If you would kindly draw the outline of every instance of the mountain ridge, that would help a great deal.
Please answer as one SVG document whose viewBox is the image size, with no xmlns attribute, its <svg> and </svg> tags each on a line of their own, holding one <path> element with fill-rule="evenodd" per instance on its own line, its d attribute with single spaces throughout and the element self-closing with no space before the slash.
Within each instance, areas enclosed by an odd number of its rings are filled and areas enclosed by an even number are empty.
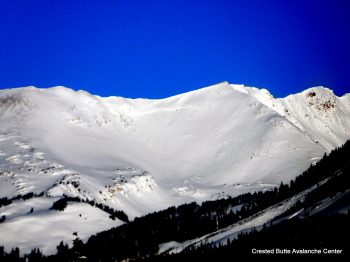
<svg viewBox="0 0 350 262">
<path fill-rule="evenodd" d="M 44 230 L 53 226 L 56 220 L 54 213 L 45 208 L 64 195 L 94 201 L 116 210 L 124 211 L 130 219 L 174 205 L 195 201 L 199 202 L 259 190 L 268 190 L 284 181 L 288 181 L 305 170 L 333 148 L 350 138 L 350 99 L 323 95 L 325 89 L 314 89 L 316 95 L 308 96 L 312 90 L 282 99 L 275 99 L 266 91 L 223 82 L 216 85 L 163 99 L 130 99 L 119 97 L 104 98 L 92 95 L 85 91 L 76 91 L 63 87 L 55 87 L 47 89 L 27 88 L 0 90 L 0 197 L 13 197 L 30 193 L 43 194 L 38 200 L 17 201 L 13 206 L 0 208 L 0 213 L 10 218 L 0 225 L 0 230 L 12 236 L 15 229 L 11 223 L 28 235 L 32 234 L 31 229 L 21 225 L 19 221 L 38 216 L 37 209 L 47 218 L 44 226 L 39 220 L 34 227 Z M 86 239 L 89 235 L 107 228 L 98 224 L 86 230 L 90 222 L 84 220 L 81 227 L 75 230 Z M 109 227 L 123 222 L 107 220 L 110 215 L 90 208 L 87 216 L 100 217 Z M 73 203 L 69 212 L 59 213 L 62 219 L 78 219 L 76 210 L 81 210 L 81 206 Z M 53 237 L 51 242 L 42 240 L 43 251 L 49 253 L 58 245 Z M 34 248 L 30 244 L 7 241 L 7 245 L 19 246 L 25 249 Z M 28 214 L 23 206 L 28 206 L 29 201 L 35 212 Z M 72 241 L 74 236 L 67 233 L 62 240 Z M 0 243 L 7 240 L 0 237 Z"/>
<path fill-rule="evenodd" d="M 66 86 L 58 85 L 46 87 L 37 87 L 33 85 L 7 88 L 0 89 L 0 92 L 6 92 L 12 90 L 26 90 L 24 89 L 33 90 L 41 90 L 46 91 L 44 90 L 59 89 L 68 90 L 72 92 L 81 92 L 89 94 L 96 97 L 105 98 L 116 98 L 114 97 L 121 98 L 131 100 L 162 100 L 191 93 L 203 91 L 204 90 L 222 86 L 226 86 L 228 85 L 234 88 L 239 88 L 236 90 L 240 90 L 243 92 L 247 92 L 246 90 L 247 88 L 253 90 L 266 92 L 274 98 L 278 99 L 282 99 L 284 98 L 302 93 L 305 93 L 314 89 L 317 90 L 327 90 L 331 92 L 335 96 L 339 98 L 350 95 L 350 93 L 345 93 L 341 96 L 335 95 L 332 89 L 326 86 L 319 85 L 317 86 L 312 86 L 301 91 L 296 93 L 292 93 L 287 95 L 283 97 L 274 97 L 274 95 L 270 93 L 268 89 L 264 88 L 260 88 L 251 86 L 247 86 L 243 84 L 232 84 L 227 81 L 222 81 L 215 84 L 210 85 L 206 86 L 193 90 L 188 91 L 183 93 L 172 95 L 166 97 L 160 98 L 156 98 L 138 97 L 132 98 L 124 97 L 116 95 L 106 96 L 102 96 L 95 94 L 91 93 L 88 91 L 81 89 L 76 90 L 72 88 Z"/>
</svg>

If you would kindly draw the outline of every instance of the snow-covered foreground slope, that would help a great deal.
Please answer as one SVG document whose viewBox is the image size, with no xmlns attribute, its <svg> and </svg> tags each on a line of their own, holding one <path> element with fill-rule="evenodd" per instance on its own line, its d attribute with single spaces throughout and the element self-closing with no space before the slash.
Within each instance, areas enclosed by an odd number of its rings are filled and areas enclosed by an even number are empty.
<svg viewBox="0 0 350 262">
<path fill-rule="evenodd" d="M 25 201 L 17 201 L 10 205 L 0 209 L 1 214 L 7 217 L 6 222 L 1 225 L 1 244 L 6 250 L 10 250 L 15 246 L 20 248 L 21 252 L 28 253 L 35 248 L 39 248 L 44 254 L 51 254 L 57 252 L 56 246 L 62 241 L 70 244 L 77 237 L 85 241 L 92 235 L 104 230 L 121 225 L 123 223 L 119 220 L 114 221 L 110 219 L 108 214 L 85 203 L 70 203 L 64 211 L 47 210 L 52 206 L 52 199 L 40 197 Z M 33 208 L 33 213 L 29 213 L 31 208 Z"/>
<path fill-rule="evenodd" d="M 270 187 L 295 177 L 324 154 L 350 137 L 350 95 L 337 98 L 329 89 L 315 88 L 281 99 L 274 99 L 267 91 L 230 84 L 225 82 L 195 91 L 160 100 L 128 99 L 117 97 L 100 98 L 83 91 L 75 91 L 62 87 L 39 89 L 33 87 L 4 90 L 0 91 L 0 197 L 11 197 L 32 192 L 38 194 L 43 193 L 42 200 L 51 202 L 46 208 L 45 220 L 62 226 L 74 212 L 47 211 L 53 201 L 64 195 L 95 201 L 115 209 L 125 211 L 130 218 L 185 202 L 206 200 Z M 47 230 L 35 217 L 45 211 L 34 206 L 32 214 L 25 210 L 17 217 L 8 214 L 17 210 L 18 203 L 0 208 L 0 215 L 9 216 L 0 226 L 0 231 L 7 234 L 0 234 L 0 245 L 9 243 L 26 247 L 25 237 L 15 242 L 18 225 L 22 222 Z M 73 238 L 72 233 L 80 230 L 81 235 L 87 235 L 119 224 L 99 209 L 89 206 L 90 210 L 95 210 L 93 217 L 111 220 L 107 223 L 92 223 L 89 219 L 79 222 L 67 230 L 63 239 L 68 241 Z M 59 243 L 58 238 L 49 235 L 34 244 L 49 252 L 53 251 L 44 245 L 51 247 Z M 71 203 L 70 208 L 81 207 Z M 45 222 L 46 227 L 51 227 L 50 222 Z M 28 248 L 35 247 L 27 243 Z"/>
</svg>

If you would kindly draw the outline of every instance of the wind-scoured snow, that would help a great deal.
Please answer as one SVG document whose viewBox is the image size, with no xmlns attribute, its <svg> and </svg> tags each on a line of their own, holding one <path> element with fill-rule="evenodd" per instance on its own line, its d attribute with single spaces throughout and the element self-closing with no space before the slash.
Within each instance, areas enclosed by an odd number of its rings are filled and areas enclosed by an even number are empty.
<svg viewBox="0 0 350 262">
<path fill-rule="evenodd" d="M 29 193 L 41 194 L 48 201 L 65 195 L 94 201 L 118 210 L 122 210 L 132 219 L 150 212 L 192 201 L 204 201 L 251 191 L 267 189 L 293 178 L 333 148 L 340 145 L 350 138 L 350 96 L 337 97 L 328 89 L 320 87 L 309 89 L 301 93 L 276 100 L 267 90 L 223 83 L 175 96 L 158 100 L 111 97 L 104 98 L 92 95 L 84 91 L 76 91 L 63 87 L 40 89 L 34 87 L 0 90 L 0 197 L 12 197 Z M 59 237 L 47 237 L 38 242 L 25 244 L 25 238 L 16 242 L 16 229 L 19 224 L 33 221 L 38 212 L 34 207 L 34 212 L 17 217 L 16 224 L 9 219 L 0 224 L 1 237 L 0 245 L 16 245 L 28 250 L 36 245 L 48 252 L 52 252 L 52 247 L 58 244 Z M 91 224 L 90 219 L 73 225 L 64 235 L 68 242 L 72 233 L 82 228 L 86 235 L 115 226 L 116 221 L 109 219 L 109 215 L 95 207 L 89 206 L 110 222 L 102 224 L 96 223 L 90 230 L 85 231 Z M 62 226 L 72 213 L 48 211 L 50 219 L 56 223 L 62 219 Z M 0 208 L 0 216 L 10 211 L 11 205 Z M 76 207 L 78 203 L 69 203 L 68 208 Z"/>
<path fill-rule="evenodd" d="M 350 130 L 349 111 L 350 113 L 350 95 L 346 93 L 343 97 L 338 97 L 329 89 L 325 87 L 316 87 L 310 88 L 298 94 L 288 96 L 284 98 L 275 99 L 268 91 L 264 89 L 250 88 L 242 86 L 232 85 L 234 89 L 244 92 L 253 96 L 263 104 L 274 110 L 294 124 L 309 136 L 314 141 L 318 143 L 325 148 L 328 152 L 342 143 L 349 138 Z"/>
</svg>

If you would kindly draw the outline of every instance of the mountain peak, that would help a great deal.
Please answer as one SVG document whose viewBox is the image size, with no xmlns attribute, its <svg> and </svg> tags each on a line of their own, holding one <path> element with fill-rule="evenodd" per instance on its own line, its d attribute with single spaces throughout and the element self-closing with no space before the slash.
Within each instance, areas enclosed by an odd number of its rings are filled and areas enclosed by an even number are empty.
<svg viewBox="0 0 350 262">
<path fill-rule="evenodd" d="M 300 93 L 295 95 L 291 95 L 290 97 L 293 97 L 302 96 L 305 102 L 304 103 L 308 106 L 309 106 L 313 107 L 319 111 L 325 112 L 331 109 L 336 107 L 338 98 L 331 89 L 321 86 L 317 86 L 319 87 L 314 87 L 307 89 Z"/>
<path fill-rule="evenodd" d="M 332 90 L 326 87 L 322 86 L 315 86 L 317 87 L 312 87 L 305 90 L 301 92 L 303 94 L 308 97 L 313 97 L 318 95 L 319 96 L 327 96 L 334 97 L 336 96 Z"/>
</svg>

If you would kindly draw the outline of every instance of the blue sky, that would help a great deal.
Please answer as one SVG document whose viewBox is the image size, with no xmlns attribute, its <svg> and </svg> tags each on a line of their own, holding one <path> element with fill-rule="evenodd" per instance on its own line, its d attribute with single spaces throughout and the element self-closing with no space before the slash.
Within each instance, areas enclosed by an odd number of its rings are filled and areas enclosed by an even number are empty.
<svg viewBox="0 0 350 262">
<path fill-rule="evenodd" d="M 115 95 L 129 97 L 161 98 L 196 89 L 222 81 L 266 88 L 276 97 L 298 92 L 311 86 L 324 85 L 334 90 L 339 95 L 350 91 L 350 0 L 240 0 L 222 1 L 218 0 L 154 1 L 127 0 L 123 1 L 31 0 L 0 0 L 0 88 L 34 85 L 40 87 L 62 85 L 75 89 L 83 89 L 102 96 Z"/>
</svg>

